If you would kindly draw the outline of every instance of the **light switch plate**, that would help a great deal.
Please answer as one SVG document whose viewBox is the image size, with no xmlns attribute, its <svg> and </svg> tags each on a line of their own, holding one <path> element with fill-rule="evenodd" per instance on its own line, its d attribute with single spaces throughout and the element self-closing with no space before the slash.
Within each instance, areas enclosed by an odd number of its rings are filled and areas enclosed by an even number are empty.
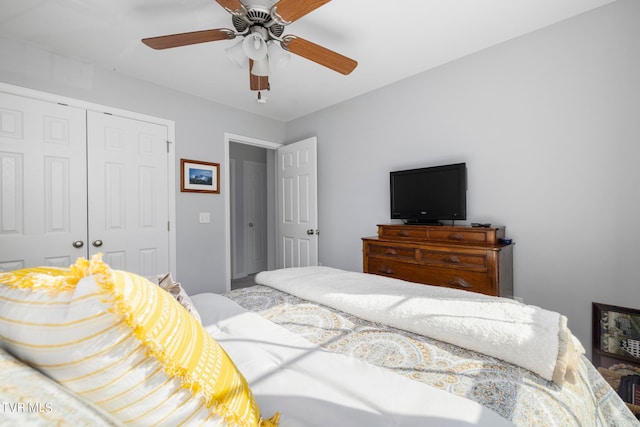
<svg viewBox="0 0 640 427">
<path fill-rule="evenodd" d="M 210 213 L 208 212 L 200 212 L 199 215 L 199 222 L 202 223 L 210 223 Z"/>
</svg>

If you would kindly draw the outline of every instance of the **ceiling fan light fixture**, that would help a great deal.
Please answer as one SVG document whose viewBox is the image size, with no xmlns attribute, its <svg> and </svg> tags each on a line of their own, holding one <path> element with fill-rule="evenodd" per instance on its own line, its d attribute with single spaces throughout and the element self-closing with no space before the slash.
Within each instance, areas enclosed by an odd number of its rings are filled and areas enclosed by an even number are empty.
<svg viewBox="0 0 640 427">
<path fill-rule="evenodd" d="M 251 71 L 252 74 L 256 76 L 268 76 L 269 74 L 269 65 L 270 61 L 268 57 L 266 55 L 263 59 L 259 60 L 255 60 L 253 61 L 253 65 Z"/>
<path fill-rule="evenodd" d="M 260 60 L 264 58 L 267 54 L 267 46 L 264 37 L 260 33 L 254 32 L 245 37 L 242 43 L 243 51 L 250 59 L 255 60 Z"/>
<path fill-rule="evenodd" d="M 283 69 L 287 66 L 291 59 L 291 54 L 283 50 L 279 45 L 274 42 L 270 42 L 268 46 L 269 69 L 272 74 L 275 72 Z"/>
<path fill-rule="evenodd" d="M 226 49 L 225 50 L 226 54 L 230 61 L 239 67 L 244 68 L 248 67 L 249 59 L 246 55 L 243 48 L 243 41 L 241 41 Z"/>
</svg>

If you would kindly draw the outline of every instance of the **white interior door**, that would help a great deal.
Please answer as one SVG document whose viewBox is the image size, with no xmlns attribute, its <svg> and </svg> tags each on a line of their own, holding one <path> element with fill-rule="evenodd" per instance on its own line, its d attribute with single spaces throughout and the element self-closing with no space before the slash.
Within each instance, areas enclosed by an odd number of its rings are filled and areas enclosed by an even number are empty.
<svg viewBox="0 0 640 427">
<path fill-rule="evenodd" d="M 277 160 L 277 169 L 278 229 L 278 268 L 285 268 L 318 265 L 318 240 L 317 189 L 317 138 L 314 137 L 284 146 L 278 149 Z"/>
<path fill-rule="evenodd" d="M 246 270 L 247 274 L 252 274 L 267 269 L 267 231 L 266 208 L 266 164 L 252 161 L 244 161 L 244 211 L 245 225 Z"/>
<path fill-rule="evenodd" d="M 86 161 L 86 121 L 85 110 L 49 102 L 0 93 L 0 270 L 4 271 L 42 265 L 66 267 L 73 263 L 77 257 L 86 256 L 87 210 Z"/>
<path fill-rule="evenodd" d="M 113 268 L 130 271 L 147 276 L 169 271 L 169 227 L 167 127 L 163 125 L 89 111 L 87 116 L 89 169 L 88 178 L 88 198 L 90 223 L 88 236 L 90 253 L 103 252 L 105 261 Z"/>
</svg>

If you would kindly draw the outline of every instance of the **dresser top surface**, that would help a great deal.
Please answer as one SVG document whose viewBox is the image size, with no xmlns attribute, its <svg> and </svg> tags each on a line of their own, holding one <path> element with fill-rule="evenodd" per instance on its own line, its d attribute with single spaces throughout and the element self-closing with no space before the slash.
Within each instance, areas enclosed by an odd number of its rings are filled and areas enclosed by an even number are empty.
<svg viewBox="0 0 640 427">
<path fill-rule="evenodd" d="M 481 226 L 463 225 L 439 225 L 413 224 L 391 223 L 385 224 L 377 224 L 378 227 L 396 227 L 403 228 L 401 227 L 412 228 L 421 228 L 437 230 L 499 230 L 507 228 L 501 225 L 492 225 L 488 227 Z"/>
</svg>

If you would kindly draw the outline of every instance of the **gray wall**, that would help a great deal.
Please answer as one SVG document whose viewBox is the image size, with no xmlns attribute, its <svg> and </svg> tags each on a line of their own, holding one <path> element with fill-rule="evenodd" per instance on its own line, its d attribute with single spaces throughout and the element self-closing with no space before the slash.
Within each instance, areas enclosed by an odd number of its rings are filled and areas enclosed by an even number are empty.
<svg viewBox="0 0 640 427">
<path fill-rule="evenodd" d="M 233 109 L 145 82 L 90 64 L 85 63 L 10 40 L 0 38 L 0 81 L 90 102 L 173 120 L 176 126 L 176 175 L 180 172 L 179 158 L 193 159 L 221 163 L 221 189 L 225 186 L 224 132 L 273 141 L 283 141 L 285 127 L 283 123 Z M 225 288 L 224 278 L 226 269 L 225 260 L 224 195 L 217 195 L 179 192 L 179 176 L 176 176 L 177 273 L 173 276 L 182 283 L 189 293 L 205 292 L 223 292 Z M 211 212 L 211 224 L 200 224 L 198 220 L 199 212 Z"/>
<path fill-rule="evenodd" d="M 602 8 L 483 51 L 346 102 L 288 123 L 286 139 L 292 141 L 313 135 L 318 136 L 320 259 L 323 264 L 361 272 L 361 237 L 376 234 L 376 223 L 389 223 L 388 174 L 391 170 L 466 161 L 468 168 L 468 221 L 507 225 L 507 234 L 515 240 L 515 292 L 526 302 L 562 312 L 569 317 L 569 325 L 586 346 L 590 345 L 591 301 L 638 307 L 640 300 L 637 269 L 640 259 L 640 77 L 640 1 L 620 0 Z"/>
</svg>

